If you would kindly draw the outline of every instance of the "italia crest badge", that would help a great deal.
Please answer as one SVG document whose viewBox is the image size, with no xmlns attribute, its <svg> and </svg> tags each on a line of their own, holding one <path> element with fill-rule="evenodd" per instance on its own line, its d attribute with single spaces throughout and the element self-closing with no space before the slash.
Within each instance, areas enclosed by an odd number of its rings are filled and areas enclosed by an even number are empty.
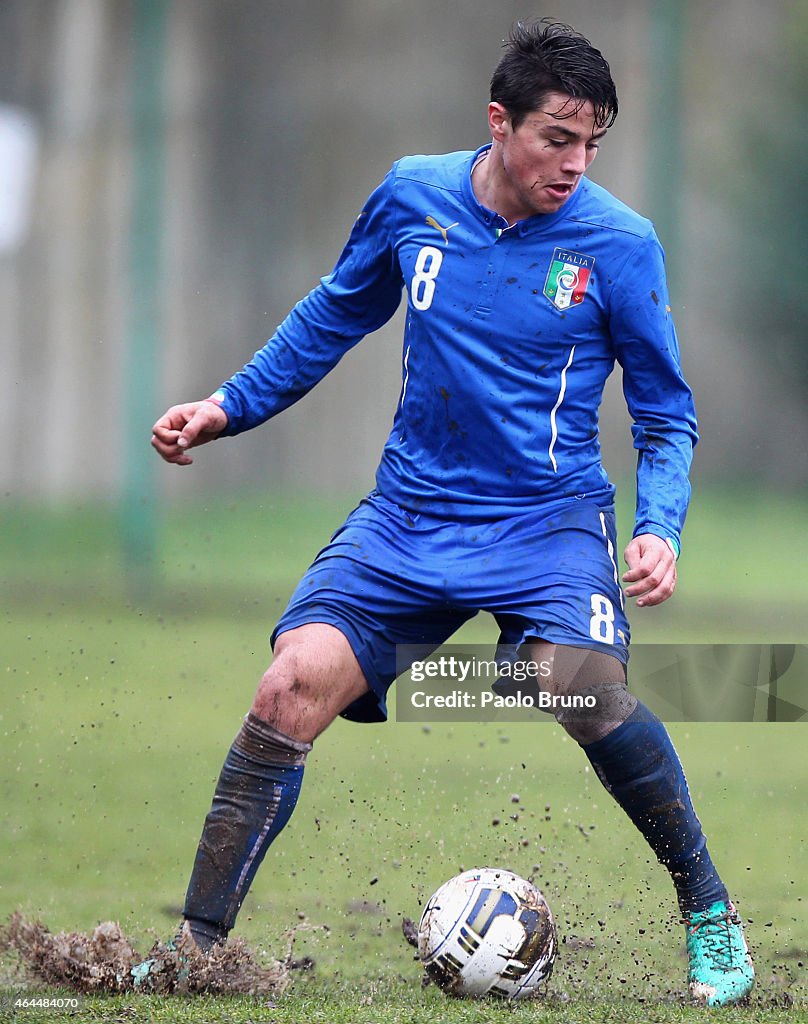
<svg viewBox="0 0 808 1024">
<path fill-rule="evenodd" d="M 562 248 L 555 247 L 551 264 L 544 287 L 543 294 L 552 301 L 555 307 L 560 310 L 565 310 L 570 307 L 580 305 L 584 300 L 596 258 Z"/>
</svg>

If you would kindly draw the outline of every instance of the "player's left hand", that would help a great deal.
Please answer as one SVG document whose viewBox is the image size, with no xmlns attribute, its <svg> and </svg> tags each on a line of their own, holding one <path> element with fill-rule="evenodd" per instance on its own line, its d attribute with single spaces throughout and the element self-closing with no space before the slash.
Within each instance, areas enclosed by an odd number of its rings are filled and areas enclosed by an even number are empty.
<svg viewBox="0 0 808 1024">
<path fill-rule="evenodd" d="M 637 597 L 637 606 L 652 606 L 662 603 L 673 594 L 677 580 L 676 561 L 672 548 L 664 539 L 652 534 L 643 534 L 634 538 L 625 549 L 624 558 L 629 568 L 622 578 L 624 583 L 631 584 L 625 590 L 626 597 Z"/>
</svg>

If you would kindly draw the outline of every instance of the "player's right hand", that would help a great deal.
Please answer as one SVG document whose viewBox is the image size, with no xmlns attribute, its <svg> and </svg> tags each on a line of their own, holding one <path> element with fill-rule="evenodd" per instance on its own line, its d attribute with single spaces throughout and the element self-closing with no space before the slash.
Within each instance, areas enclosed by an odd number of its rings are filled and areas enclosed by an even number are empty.
<svg viewBox="0 0 808 1024">
<path fill-rule="evenodd" d="M 215 402 L 205 400 L 172 406 L 152 427 L 151 445 L 165 461 L 178 465 L 190 465 L 194 461 L 187 453 L 188 449 L 204 444 L 216 439 L 228 423 L 227 414 Z"/>
</svg>

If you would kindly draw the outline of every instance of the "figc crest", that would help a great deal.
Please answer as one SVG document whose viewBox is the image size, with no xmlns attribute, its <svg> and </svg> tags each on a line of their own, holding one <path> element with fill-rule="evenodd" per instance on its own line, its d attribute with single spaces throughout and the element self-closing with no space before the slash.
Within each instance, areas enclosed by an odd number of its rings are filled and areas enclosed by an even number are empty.
<svg viewBox="0 0 808 1024">
<path fill-rule="evenodd" d="M 596 258 L 561 248 L 555 247 L 550 267 L 544 288 L 544 295 L 551 300 L 557 309 L 564 310 L 572 306 L 580 305 L 584 299 Z"/>
</svg>

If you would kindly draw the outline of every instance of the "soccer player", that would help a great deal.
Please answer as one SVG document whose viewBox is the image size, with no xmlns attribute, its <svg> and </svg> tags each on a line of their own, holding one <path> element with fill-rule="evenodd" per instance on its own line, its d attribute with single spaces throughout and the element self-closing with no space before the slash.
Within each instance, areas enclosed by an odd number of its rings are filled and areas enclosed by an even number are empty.
<svg viewBox="0 0 808 1024">
<path fill-rule="evenodd" d="M 473 151 L 399 159 L 364 205 L 334 271 L 294 308 L 264 347 L 210 398 L 172 407 L 154 425 L 152 446 L 168 463 L 190 465 L 192 447 L 256 427 L 307 394 L 354 344 L 389 320 L 404 296 L 407 303 L 400 395 L 373 489 L 315 559 L 272 633 L 274 657 L 224 763 L 193 865 L 181 932 L 204 952 L 225 939 L 269 846 L 293 813 L 311 743 L 339 715 L 358 721 L 384 721 L 386 693 L 396 675 L 396 648 L 404 645 L 436 648 L 480 609 L 498 622 L 502 647 L 553 662 L 553 692 L 596 694 L 600 714 L 589 719 L 559 710 L 556 718 L 581 747 L 601 780 L 671 874 L 685 923 L 691 995 L 710 1006 L 736 1002 L 750 992 L 754 975 L 738 915 L 711 859 L 677 755 L 662 723 L 627 691 L 628 632 L 624 598 L 650 608 L 671 597 L 689 492 L 688 474 L 697 433 L 691 392 L 682 376 L 661 251 L 651 223 L 584 176 L 617 114 L 617 96 L 608 64 L 598 50 L 568 26 L 545 22 L 516 25 L 492 77 L 488 121 L 492 141 Z M 614 363 L 620 363 L 638 457 L 636 522 L 619 585 L 612 487 L 600 462 L 597 410 Z"/>
</svg>

